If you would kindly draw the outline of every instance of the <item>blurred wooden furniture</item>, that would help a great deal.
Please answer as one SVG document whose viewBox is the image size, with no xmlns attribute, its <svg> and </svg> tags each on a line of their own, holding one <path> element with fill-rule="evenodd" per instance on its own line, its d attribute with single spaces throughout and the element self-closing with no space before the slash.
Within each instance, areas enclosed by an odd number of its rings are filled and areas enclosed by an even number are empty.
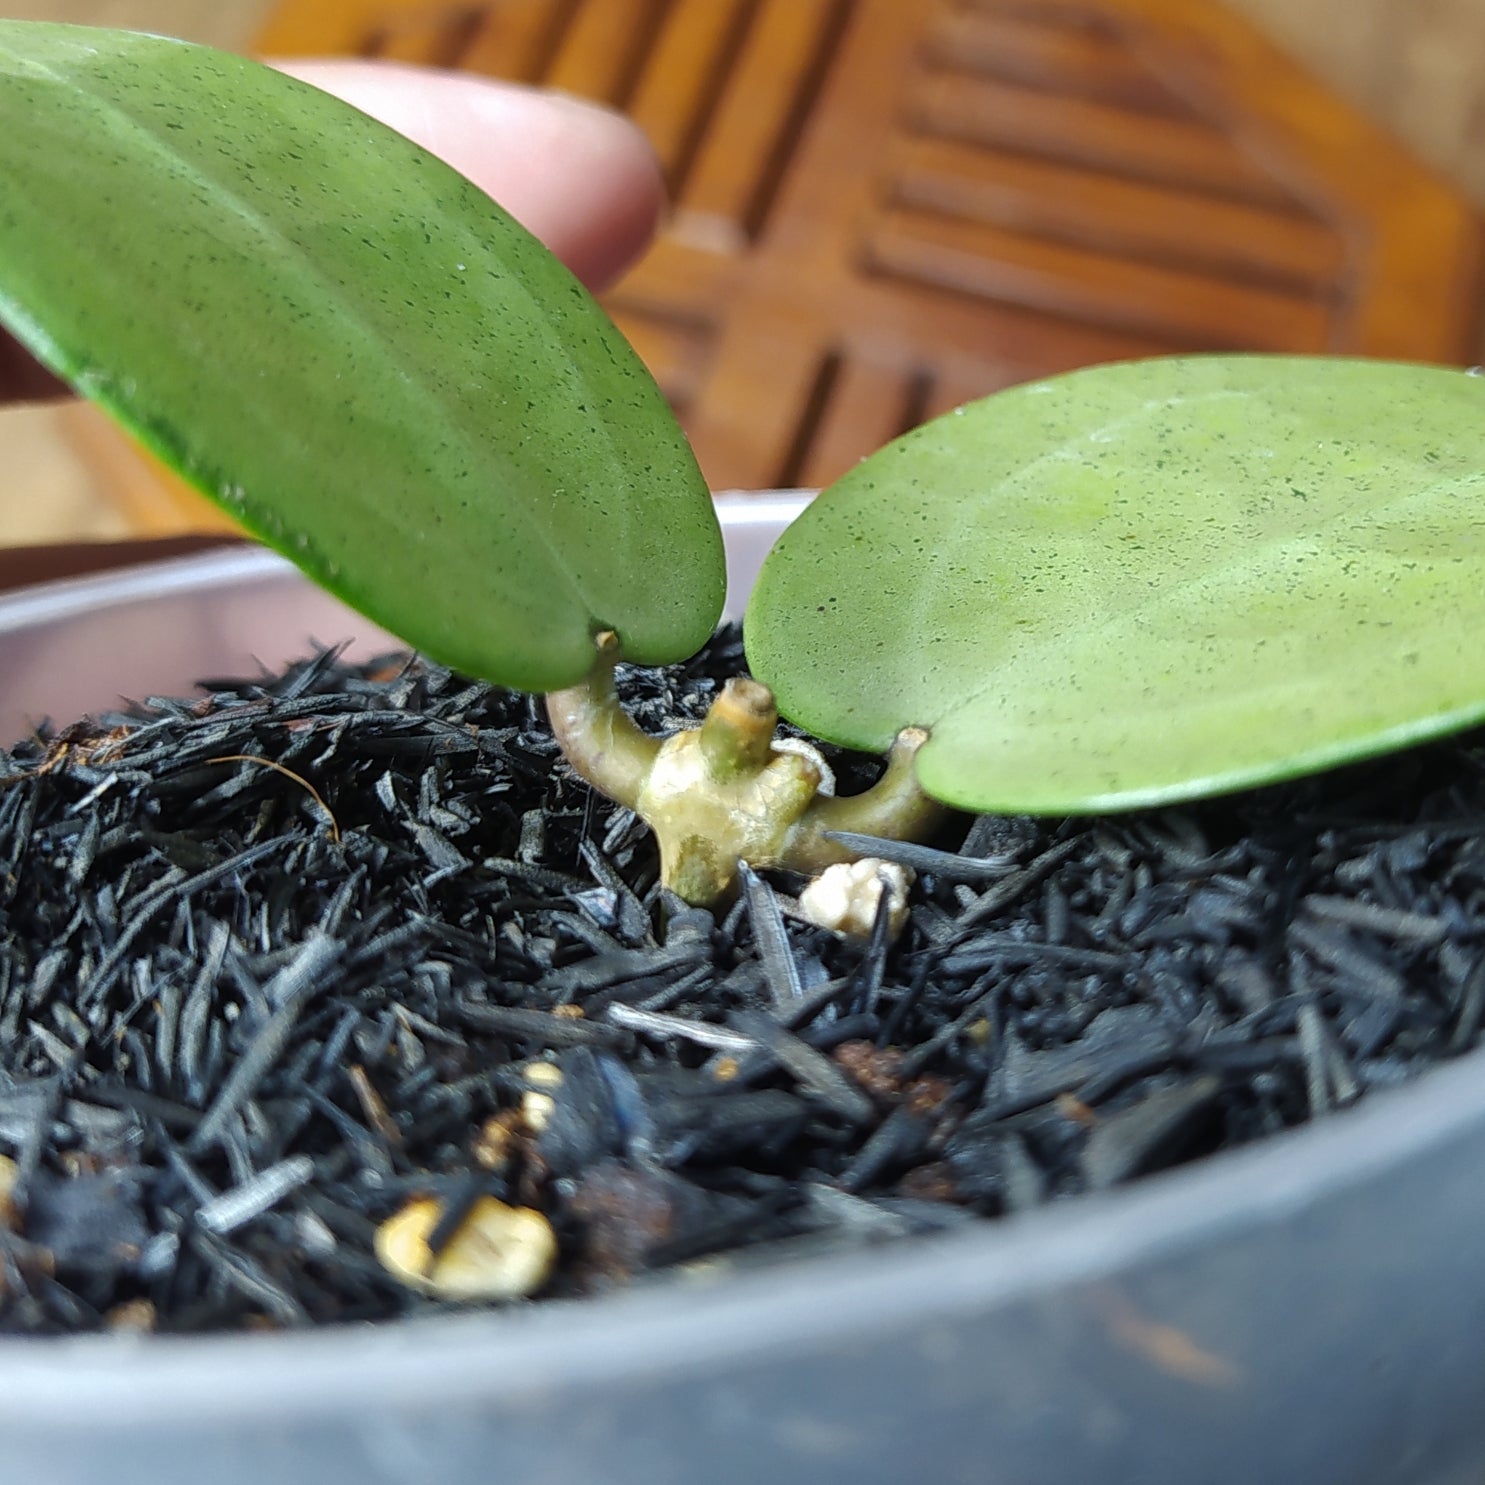
<svg viewBox="0 0 1485 1485">
<path fill-rule="evenodd" d="M 1466 362 L 1476 341 L 1482 284 L 1480 223 L 1458 194 L 1308 77 L 1241 18 L 1206 0 L 404 0 L 283 0 L 259 41 L 266 54 L 355 54 L 417 61 L 561 87 L 626 108 L 651 135 L 668 177 L 676 211 L 650 255 L 606 300 L 677 406 L 714 488 L 821 484 L 920 419 L 1007 384 L 1093 362 L 1179 350 L 1278 349 Z M 164 509 L 156 492 L 134 511 Z"/>
</svg>

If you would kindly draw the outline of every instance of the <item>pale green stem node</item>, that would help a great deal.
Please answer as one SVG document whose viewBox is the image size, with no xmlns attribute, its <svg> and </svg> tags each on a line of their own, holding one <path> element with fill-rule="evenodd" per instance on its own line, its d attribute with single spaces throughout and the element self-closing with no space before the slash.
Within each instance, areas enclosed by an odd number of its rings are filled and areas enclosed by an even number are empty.
<svg viewBox="0 0 1485 1485">
<path fill-rule="evenodd" d="M 726 682 L 723 690 L 710 707 L 700 729 L 700 747 L 712 776 L 721 783 L 757 773 L 765 767 L 771 755 L 778 715 L 772 692 L 767 686 L 749 678 L 733 677 Z"/>
<path fill-rule="evenodd" d="M 808 754 L 774 747 L 777 712 L 771 690 L 755 680 L 729 680 L 700 726 L 657 741 L 637 727 L 619 705 L 613 679 L 619 644 L 611 633 L 598 636 L 599 658 L 583 684 L 548 696 L 548 709 L 557 738 L 572 767 L 593 786 L 639 814 L 654 831 L 660 848 L 662 882 L 687 901 L 704 906 L 729 897 L 736 888 L 739 862 L 812 873 L 831 863 L 852 859 L 852 853 L 825 837 L 828 831 L 848 831 L 905 839 L 924 839 L 947 812 L 922 792 L 915 780 L 913 756 L 928 736 L 922 729 L 906 729 L 897 739 L 882 778 L 870 789 L 848 799 L 821 795 L 822 769 Z"/>
<path fill-rule="evenodd" d="M 619 641 L 613 631 L 603 631 L 594 638 L 599 657 L 583 683 L 548 695 L 545 701 L 556 740 L 575 771 L 600 791 L 629 809 L 637 809 L 639 797 L 661 747 L 659 742 L 634 724 L 619 702 L 614 686 L 614 671 L 619 658 Z"/>
<path fill-rule="evenodd" d="M 916 778 L 915 755 L 928 739 L 927 729 L 909 726 L 899 733 L 890 750 L 886 769 L 876 783 L 866 790 L 851 796 L 818 796 L 792 830 L 787 845 L 789 867 L 799 871 L 814 873 L 831 864 L 854 859 L 857 854 L 826 838 L 828 832 L 846 832 L 906 841 L 923 841 L 935 834 L 951 811 L 923 791 Z"/>
</svg>

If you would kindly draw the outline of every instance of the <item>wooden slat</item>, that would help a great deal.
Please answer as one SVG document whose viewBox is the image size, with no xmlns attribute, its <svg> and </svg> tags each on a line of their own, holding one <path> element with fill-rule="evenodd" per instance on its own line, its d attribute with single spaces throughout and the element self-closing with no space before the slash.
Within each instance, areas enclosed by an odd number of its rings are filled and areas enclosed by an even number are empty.
<svg viewBox="0 0 1485 1485">
<path fill-rule="evenodd" d="M 904 356 L 917 354 L 930 372 L 941 366 L 985 369 L 998 386 L 1043 377 L 1083 365 L 1169 354 L 1190 345 L 1152 328 L 1078 322 L 1022 304 L 984 300 L 970 303 L 961 295 L 921 289 L 909 294 L 895 279 L 868 276 L 848 287 L 829 288 L 800 285 L 796 291 L 806 295 L 816 315 L 828 322 L 870 326 L 874 342 L 884 347 L 897 346 Z"/>
<path fill-rule="evenodd" d="M 640 75 L 629 107 L 630 115 L 645 131 L 657 153 L 673 192 L 678 190 L 683 170 L 705 120 L 710 99 L 728 61 L 724 50 L 744 15 L 747 0 L 711 0 L 705 4 L 680 4 L 671 6 Z"/>
<path fill-rule="evenodd" d="M 1333 287 L 1346 268 L 1346 247 L 1338 231 L 1295 213 L 1165 186 L 1127 180 L 1045 160 L 942 139 L 919 137 L 901 144 L 893 160 L 894 197 L 903 204 L 1153 261 L 1234 272 L 1239 277 L 1278 279 L 1313 289 Z"/>
<path fill-rule="evenodd" d="M 313 4 L 301 4 L 296 0 L 285 0 L 274 11 L 255 40 L 257 51 L 268 56 L 364 55 L 369 37 L 406 20 L 414 20 L 427 10 L 425 0 L 380 0 L 373 6 L 362 0 L 318 0 Z"/>
<path fill-rule="evenodd" d="M 1002 365 L 991 363 L 971 366 L 948 361 L 939 367 L 929 388 L 923 411 L 925 421 L 949 412 L 953 409 L 977 400 L 1014 383 L 1017 379 Z"/>
<path fill-rule="evenodd" d="M 1456 193 L 1338 97 L 1324 93 L 1308 75 L 1226 5 L 1176 4 L 1171 0 L 1116 0 L 1119 11 L 1145 28 L 1140 45 L 1162 67 L 1183 72 L 1187 87 L 1210 101 L 1213 108 L 1312 198 L 1354 224 L 1360 258 L 1347 314 L 1338 321 L 1338 344 L 1361 354 L 1459 363 L 1474 354 L 1482 285 L 1482 240 L 1479 218 Z"/>
<path fill-rule="evenodd" d="M 710 323 L 727 309 L 737 276 L 737 264 L 729 258 L 678 242 L 673 234 L 663 235 L 643 258 L 605 298 L 605 303 L 619 303 L 637 312 L 668 313 L 677 319 L 699 324 Z"/>
<path fill-rule="evenodd" d="M 926 31 L 924 55 L 930 63 L 942 69 L 982 75 L 1045 90 L 1165 115 L 1190 117 L 1190 108 L 1141 62 L 1120 37 L 1103 28 L 1066 22 L 1053 15 L 1038 17 L 1006 11 L 978 12 L 955 9 L 940 12 Z"/>
<path fill-rule="evenodd" d="M 824 68 L 808 116 L 776 164 L 777 184 L 770 192 L 767 213 L 750 258 L 758 274 L 772 279 L 797 272 L 801 262 L 849 274 L 848 255 L 854 252 L 854 225 L 870 218 L 881 196 L 880 162 L 900 124 L 907 77 L 918 54 L 925 15 L 944 0 L 928 0 L 928 6 L 894 0 L 854 0 L 849 7 L 833 14 L 825 39 Z"/>
<path fill-rule="evenodd" d="M 0 500 L 0 547 L 126 536 L 132 526 L 117 500 L 100 500 L 94 462 L 81 457 L 77 443 L 67 437 L 65 406 L 23 405 L 0 405 L 0 446 L 5 452 L 6 497 Z M 41 581 L 44 577 L 27 564 L 19 575 L 22 581 Z M 112 464 L 101 471 L 106 481 L 112 473 Z"/>
<path fill-rule="evenodd" d="M 292 50 L 353 51 L 373 28 L 484 12 L 459 65 L 511 76 L 551 75 L 587 94 L 626 95 L 678 186 L 679 205 L 651 256 L 605 300 L 680 405 L 710 478 L 723 485 L 770 485 L 784 475 L 823 481 L 896 429 L 906 407 L 931 414 L 1003 385 L 1102 361 L 1202 347 L 1327 348 L 1428 357 L 1461 343 L 1470 305 L 1478 302 L 1478 234 L 1449 194 L 1245 25 L 1234 9 L 1301 9 L 1293 0 L 652 0 L 365 0 L 282 0 L 300 28 Z M 1415 0 L 1405 25 L 1394 8 L 1391 38 L 1472 36 L 1461 11 L 1485 0 Z M 1305 0 L 1334 26 L 1404 0 Z"/>
<path fill-rule="evenodd" d="M 781 286 L 775 282 L 749 286 L 746 277 L 740 281 L 736 310 L 721 318 L 724 335 L 717 356 L 718 368 L 736 339 L 736 322 L 752 317 L 772 335 L 786 334 L 791 322 L 804 340 L 831 344 L 849 339 L 877 360 L 919 367 L 932 378 L 941 365 L 990 368 L 1009 382 L 1045 376 L 1080 365 L 1170 354 L 1190 347 L 1189 340 L 1153 329 L 1077 321 L 1030 306 L 945 292 L 874 271 L 856 248 L 852 254 L 861 271 L 850 280 L 804 272 Z"/>
<path fill-rule="evenodd" d="M 1324 350 L 1330 343 L 1330 319 L 1324 306 L 1294 296 L 1115 258 L 1083 249 L 1032 239 L 988 226 L 900 211 L 887 212 L 868 238 L 867 259 L 875 268 L 948 290 L 1026 305 L 1073 319 L 1127 325 L 1179 337 L 1209 347 L 1262 348 L 1299 352 Z"/>
<path fill-rule="evenodd" d="M 73 448 L 91 469 L 113 505 L 123 515 L 128 533 L 140 536 L 164 536 L 186 531 L 241 532 L 240 526 L 128 435 L 92 403 L 76 402 L 57 408 L 57 415 Z"/>
<path fill-rule="evenodd" d="M 891 366 L 856 355 L 847 355 L 840 364 L 818 422 L 803 452 L 795 477 L 800 486 L 817 489 L 832 482 L 870 452 L 900 433 L 912 392 L 911 379 L 900 366 Z"/>
<path fill-rule="evenodd" d="M 1375 105 L 1384 101 L 1388 72 L 1398 64 L 1410 33 L 1420 23 L 1427 28 L 1437 11 L 1430 0 L 1315 0 L 1223 0 L 1231 10 L 1255 22 L 1291 56 L 1309 61 L 1317 76 L 1338 84 L 1342 95 Z"/>
<path fill-rule="evenodd" d="M 920 132 L 1047 157 L 1128 177 L 1170 183 L 1252 201 L 1286 201 L 1286 194 L 1276 180 L 1217 128 L 1175 120 L 1153 118 L 1108 105 L 1051 95 L 990 80 L 937 71 L 915 79 L 910 94 L 907 117 Z"/>
<path fill-rule="evenodd" d="M 1173 342 L 1106 327 L 1080 325 L 1015 306 L 986 303 L 969 306 L 960 297 L 919 290 L 909 295 L 895 282 L 868 278 L 851 284 L 795 282 L 787 293 L 741 302 L 723 324 L 706 379 L 684 422 L 712 486 L 767 488 L 786 478 L 819 480 L 829 465 L 812 465 L 809 447 L 825 435 L 820 423 L 797 460 L 797 435 L 836 326 L 869 327 L 871 360 L 923 370 L 954 389 L 954 403 L 939 403 L 930 384 L 927 413 L 1009 385 L 1085 365 L 1167 353 L 1179 347 Z"/>
<path fill-rule="evenodd" d="M 438 9 L 427 14 L 394 21 L 383 30 L 370 33 L 368 50 L 381 59 L 449 68 L 456 64 L 465 48 L 476 23 L 473 13 L 456 9 Z"/>
<path fill-rule="evenodd" d="M 483 75 L 525 82 L 535 81 L 543 72 L 556 40 L 556 29 L 562 17 L 563 0 L 501 0 L 498 4 L 486 5 L 460 61 L 460 68 Z"/>
<path fill-rule="evenodd" d="M 1485 23 L 1485 6 L 1478 0 L 1282 0 L 1226 0 L 1231 8 L 1259 22 L 1291 55 L 1303 61 L 1444 172 L 1476 202 L 1485 206 Z"/>
<path fill-rule="evenodd" d="M 756 226 L 760 195 L 767 187 L 770 170 L 787 141 L 802 99 L 819 62 L 837 8 L 833 0 L 763 0 L 729 77 L 681 198 L 686 208 L 734 222 L 749 231 Z"/>
<path fill-rule="evenodd" d="M 771 305 L 741 305 L 724 328 L 715 349 L 714 368 L 701 396 L 689 411 L 685 425 L 701 467 L 712 488 L 770 489 L 787 479 L 801 419 L 808 404 L 829 345 L 822 337 L 823 327 Z"/>
<path fill-rule="evenodd" d="M 558 49 L 544 80 L 548 86 L 609 103 L 619 103 L 626 84 L 634 70 L 656 15 L 656 0 L 582 0 L 562 35 Z"/>
</svg>

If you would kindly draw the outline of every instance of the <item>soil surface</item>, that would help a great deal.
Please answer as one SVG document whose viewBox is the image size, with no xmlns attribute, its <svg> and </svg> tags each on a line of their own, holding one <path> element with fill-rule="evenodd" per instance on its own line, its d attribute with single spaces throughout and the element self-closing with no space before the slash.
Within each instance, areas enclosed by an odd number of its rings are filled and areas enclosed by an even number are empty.
<svg viewBox="0 0 1485 1485">
<path fill-rule="evenodd" d="M 795 879 L 755 880 L 725 912 L 691 910 L 659 891 L 648 832 L 568 774 L 535 702 L 403 657 L 351 668 L 326 653 L 279 676 L 207 684 L 200 696 L 74 725 L 0 755 L 0 1152 L 7 1157 L 0 1225 L 0 1330 L 37 1334 L 124 1327 L 184 1332 L 388 1319 L 447 1306 L 390 1274 L 376 1255 L 377 1228 L 399 1212 L 430 1212 L 432 1251 L 444 1252 L 493 1201 L 541 1214 L 557 1246 L 541 1295 L 573 1296 L 701 1265 L 714 1272 L 844 1245 L 887 1243 L 1110 1186 L 1340 1109 L 1476 1043 L 1485 1006 L 1485 753 L 1480 735 L 1199 807 L 1096 820 L 967 819 L 940 850 L 894 852 L 919 870 L 910 923 L 899 940 L 845 941 L 794 916 Z M 657 733 L 699 716 L 721 677 L 742 668 L 735 635 L 687 667 L 621 679 L 638 719 Z M 843 792 L 868 781 L 876 764 L 839 759 Z"/>
</svg>

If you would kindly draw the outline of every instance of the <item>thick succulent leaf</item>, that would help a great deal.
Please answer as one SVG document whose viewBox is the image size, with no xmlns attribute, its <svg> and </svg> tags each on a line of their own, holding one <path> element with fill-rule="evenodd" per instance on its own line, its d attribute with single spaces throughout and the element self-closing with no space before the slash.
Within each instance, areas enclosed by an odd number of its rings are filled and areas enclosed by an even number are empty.
<svg viewBox="0 0 1485 1485">
<path fill-rule="evenodd" d="M 191 481 L 344 599 L 441 661 L 507 684 L 542 690 L 573 683 L 590 667 L 594 626 L 617 628 L 628 657 L 650 663 L 684 658 L 703 642 L 720 611 L 724 579 L 719 530 L 693 457 L 658 389 L 612 323 L 554 258 L 470 183 L 398 135 L 322 93 L 244 59 L 155 37 L 0 21 L 0 317 L 39 358 L 113 413 Z"/>
<path fill-rule="evenodd" d="M 933 736 L 919 757 L 919 779 L 932 794 L 967 809 L 1060 813 L 1134 807 L 1253 785 L 1388 750 L 1485 718 L 1485 379 L 1458 371 L 1355 360 L 1238 356 L 1154 360 L 1096 368 L 1007 391 L 933 421 L 866 460 L 817 501 L 769 556 L 746 619 L 750 662 L 792 719 L 833 741 L 880 750 L 904 724 L 929 725 Z"/>
</svg>

